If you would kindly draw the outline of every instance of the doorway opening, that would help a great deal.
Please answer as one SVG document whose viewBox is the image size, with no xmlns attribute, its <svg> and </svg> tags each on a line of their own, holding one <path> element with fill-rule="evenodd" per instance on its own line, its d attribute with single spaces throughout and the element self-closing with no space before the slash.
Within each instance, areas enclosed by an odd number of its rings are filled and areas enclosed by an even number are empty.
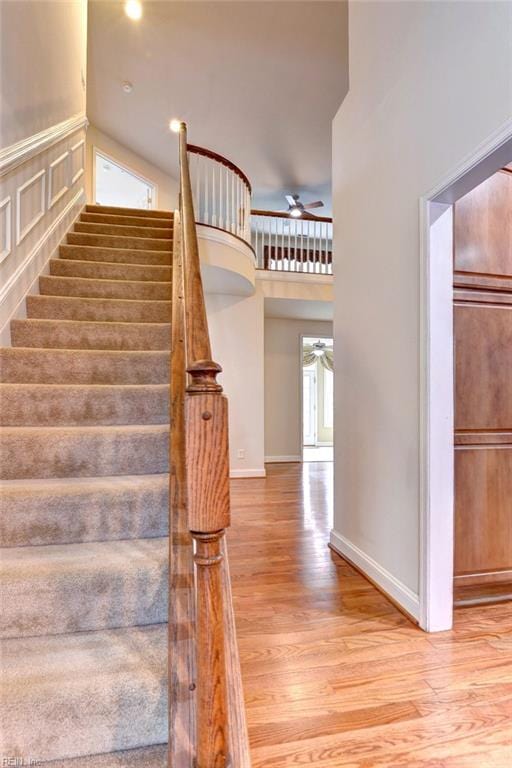
<svg viewBox="0 0 512 768">
<path fill-rule="evenodd" d="M 509 547 L 505 575 L 498 547 L 492 554 L 488 546 L 484 565 L 481 558 L 483 545 L 501 545 L 510 540 L 510 527 L 496 536 L 498 518 L 508 506 L 507 521 L 510 517 L 510 496 L 505 487 L 511 472 L 503 466 L 512 459 L 512 446 L 506 411 L 509 383 L 506 358 L 511 345 L 502 341 L 512 334 L 510 318 L 512 268 L 510 248 L 506 259 L 491 241 L 504 239 L 506 225 L 495 217 L 496 195 L 491 177 L 505 185 L 512 153 L 512 123 L 508 123 L 462 164 L 458 170 L 421 199 L 422 235 L 422 336 L 421 369 L 424 374 L 421 390 L 421 431 L 420 626 L 430 632 L 451 629 L 453 621 L 454 594 L 462 587 L 493 582 L 491 592 L 498 592 L 512 573 Z M 465 221 L 476 213 L 475 200 L 463 199 L 474 190 L 487 200 L 479 223 Z M 487 524 L 491 510 L 496 519 L 492 525 Z M 485 527 L 485 535 L 476 535 L 479 525 Z M 499 489 L 503 498 L 495 498 Z M 490 596 L 484 593 L 482 603 Z M 469 531 L 469 538 L 460 534 Z"/>
<path fill-rule="evenodd" d="M 147 180 L 100 151 L 94 148 L 94 189 L 95 203 L 101 205 L 145 209 L 153 209 L 156 205 L 156 185 Z"/>
<path fill-rule="evenodd" d="M 332 337 L 313 337 L 303 336 L 301 340 L 301 363 L 302 377 L 301 381 L 302 397 L 302 406 L 301 410 L 302 418 L 301 432 L 302 438 L 302 460 L 306 462 L 333 461 L 333 341 Z"/>
</svg>

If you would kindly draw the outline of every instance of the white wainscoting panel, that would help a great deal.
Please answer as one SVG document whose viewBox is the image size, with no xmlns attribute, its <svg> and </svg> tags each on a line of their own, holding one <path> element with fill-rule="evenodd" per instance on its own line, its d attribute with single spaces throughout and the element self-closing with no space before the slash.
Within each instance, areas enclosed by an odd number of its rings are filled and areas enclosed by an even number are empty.
<svg viewBox="0 0 512 768">
<path fill-rule="evenodd" d="M 85 169 L 85 139 L 82 139 L 70 148 L 71 157 L 71 184 L 75 184 L 84 173 Z"/>
<path fill-rule="evenodd" d="M 10 344 L 9 326 L 11 317 L 24 316 L 24 298 L 28 292 L 38 292 L 38 276 L 47 269 L 48 262 L 85 203 L 85 129 L 87 121 L 84 115 L 76 117 L 0 151 L 0 344 Z"/>
<path fill-rule="evenodd" d="M 0 202 L 0 263 L 10 254 L 12 245 L 12 210 L 11 197 L 9 196 Z"/>
<path fill-rule="evenodd" d="M 66 194 L 69 189 L 71 184 L 70 177 L 70 150 L 67 150 L 50 164 L 48 171 L 48 211 Z"/>
<path fill-rule="evenodd" d="M 43 169 L 36 173 L 27 181 L 18 187 L 16 191 L 16 246 L 19 246 L 25 238 L 44 216 L 45 212 L 45 190 L 46 170 Z"/>
</svg>

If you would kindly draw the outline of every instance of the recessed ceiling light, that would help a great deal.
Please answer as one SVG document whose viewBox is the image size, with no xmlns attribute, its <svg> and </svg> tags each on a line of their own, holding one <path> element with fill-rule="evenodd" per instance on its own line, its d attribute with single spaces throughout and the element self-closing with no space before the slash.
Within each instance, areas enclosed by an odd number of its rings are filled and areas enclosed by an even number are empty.
<svg viewBox="0 0 512 768">
<path fill-rule="evenodd" d="M 122 83 L 122 88 L 125 93 L 131 93 L 133 89 L 133 85 L 131 82 L 127 81 L 126 81 Z"/>
<path fill-rule="evenodd" d="M 169 126 L 170 130 L 176 133 L 179 133 L 181 128 L 181 121 L 175 118 L 170 121 Z"/>
<path fill-rule="evenodd" d="M 133 20 L 138 21 L 142 16 L 142 5 L 140 0 L 126 0 L 124 7 L 125 12 L 128 17 Z"/>
</svg>

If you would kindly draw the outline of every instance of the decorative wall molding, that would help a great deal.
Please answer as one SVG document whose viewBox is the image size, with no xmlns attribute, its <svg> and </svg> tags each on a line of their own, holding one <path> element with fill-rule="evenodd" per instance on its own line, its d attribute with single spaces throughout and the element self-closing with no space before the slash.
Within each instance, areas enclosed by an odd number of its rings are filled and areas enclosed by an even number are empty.
<svg viewBox="0 0 512 768">
<path fill-rule="evenodd" d="M 0 263 L 10 254 L 12 246 L 12 225 L 11 221 L 12 215 L 12 208 L 11 197 L 7 196 L 0 204 Z"/>
<path fill-rule="evenodd" d="M 36 173 L 27 181 L 17 188 L 16 195 L 16 246 L 19 246 L 22 241 L 44 216 L 45 212 L 45 192 L 46 170 L 42 169 Z M 29 191 L 38 181 L 40 185 L 39 198 L 39 205 L 35 211 L 31 212 L 28 220 L 24 224 L 24 195 L 27 195 Z"/>
<path fill-rule="evenodd" d="M 49 260 L 65 234 L 79 215 L 85 204 L 85 190 L 81 187 L 30 250 L 22 261 L 0 289 L 0 346 L 10 346 L 10 334 L 9 327 L 11 317 L 24 316 L 25 296 L 30 292 L 37 291 L 37 283 L 39 276 L 46 267 Z"/>
<path fill-rule="evenodd" d="M 330 535 L 330 545 L 334 551 L 347 560 L 368 577 L 373 584 L 411 617 L 418 622 L 420 613 L 419 595 L 411 590 L 372 558 L 339 533 L 333 529 Z"/>
<path fill-rule="evenodd" d="M 7 147 L 0 151 L 0 177 L 11 171 L 18 166 L 75 132 L 88 126 L 88 120 L 85 114 L 80 114 L 73 117 Z"/>
<path fill-rule="evenodd" d="M 81 139 L 80 141 L 73 145 L 70 149 L 71 179 L 71 186 L 85 173 L 85 139 Z M 78 156 L 78 160 L 75 159 L 79 151 L 80 153 Z"/>
<path fill-rule="evenodd" d="M 70 178 L 71 173 L 70 168 L 70 151 L 68 149 L 50 164 L 48 170 L 48 210 L 50 210 L 62 197 L 69 189 L 71 185 Z M 54 180 L 59 178 L 59 167 L 65 162 L 65 167 L 63 170 L 63 177 L 60 178 L 62 182 L 57 191 L 54 191 Z"/>
</svg>

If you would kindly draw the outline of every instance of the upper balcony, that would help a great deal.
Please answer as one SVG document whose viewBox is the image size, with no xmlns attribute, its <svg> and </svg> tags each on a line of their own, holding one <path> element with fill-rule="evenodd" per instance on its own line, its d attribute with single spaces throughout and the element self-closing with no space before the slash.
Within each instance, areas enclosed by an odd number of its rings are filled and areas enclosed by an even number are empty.
<svg viewBox="0 0 512 768">
<path fill-rule="evenodd" d="M 332 299 L 333 235 L 332 218 L 314 216 L 306 212 L 296 218 L 284 213 L 251 209 L 252 188 L 250 181 L 244 172 L 228 159 L 207 149 L 189 144 L 188 151 L 204 284 L 207 292 L 246 295 L 254 293 L 257 279 L 285 281 L 306 286 L 309 293 L 317 287 L 317 300 L 328 301 Z"/>
</svg>

